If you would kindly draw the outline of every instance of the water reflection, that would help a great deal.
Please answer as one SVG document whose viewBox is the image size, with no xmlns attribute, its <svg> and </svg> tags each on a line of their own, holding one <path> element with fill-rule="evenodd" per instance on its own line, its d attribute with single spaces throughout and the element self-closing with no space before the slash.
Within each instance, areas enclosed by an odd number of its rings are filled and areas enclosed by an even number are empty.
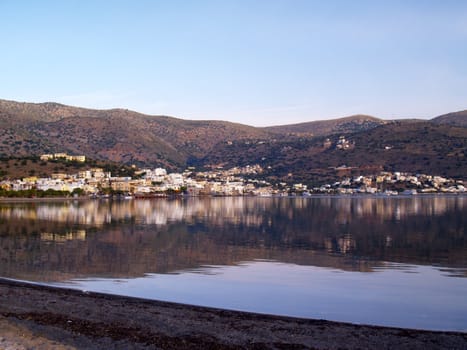
<svg viewBox="0 0 467 350">
<path fill-rule="evenodd" d="M 467 210 L 466 196 L 434 196 L 428 197 L 385 198 L 370 197 L 264 198 L 231 197 L 223 198 L 197 198 L 172 200 L 72 201 L 48 203 L 0 203 L 0 274 L 7 277 L 34 280 L 57 281 L 74 277 L 136 277 L 151 273 L 166 273 L 186 269 L 195 269 L 205 265 L 234 265 L 241 261 L 252 261 L 260 259 L 353 271 L 368 272 L 394 268 L 389 262 L 400 264 L 429 264 L 437 266 L 450 276 L 467 277 L 467 236 L 466 232 Z"/>
<path fill-rule="evenodd" d="M 48 232 L 41 232 L 40 237 L 40 238 L 42 242 L 56 243 L 63 243 L 67 241 L 76 240 L 78 240 L 85 241 L 86 237 L 86 230 L 78 230 L 74 231 L 71 231 L 60 234 Z"/>
<path fill-rule="evenodd" d="M 263 214 L 268 213 L 272 210 L 280 212 L 284 219 L 293 220 L 304 211 L 315 209 L 336 214 L 333 219 L 338 223 L 344 225 L 356 218 L 372 217 L 381 220 L 391 220 L 400 221 L 415 216 L 440 216 L 452 211 L 463 210 L 467 202 L 467 196 L 444 196 L 424 197 L 419 197 L 386 198 L 368 197 L 364 198 L 348 197 L 290 198 L 261 198 L 241 197 L 207 198 L 202 199 L 194 198 L 174 200 L 144 200 L 104 201 L 93 200 L 85 201 L 46 202 L 0 204 L 0 217 L 10 219 L 41 220 L 99 226 L 118 221 L 133 219 L 137 222 L 147 224 L 165 225 L 174 221 L 189 221 L 199 218 L 209 219 L 210 224 L 222 225 L 226 222 L 251 226 L 258 226 L 264 223 Z"/>
</svg>

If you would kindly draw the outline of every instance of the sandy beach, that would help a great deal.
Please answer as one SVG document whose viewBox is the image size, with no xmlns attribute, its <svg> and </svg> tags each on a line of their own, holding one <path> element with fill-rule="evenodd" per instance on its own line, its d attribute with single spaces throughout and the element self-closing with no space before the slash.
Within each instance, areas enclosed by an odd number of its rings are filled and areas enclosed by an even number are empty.
<svg viewBox="0 0 467 350">
<path fill-rule="evenodd" d="M 255 314 L 110 295 L 42 286 L 8 280 L 0 279 L 0 349 L 280 349 L 467 349 L 467 333 L 439 332 L 357 325 L 319 320 L 303 319 Z"/>
</svg>

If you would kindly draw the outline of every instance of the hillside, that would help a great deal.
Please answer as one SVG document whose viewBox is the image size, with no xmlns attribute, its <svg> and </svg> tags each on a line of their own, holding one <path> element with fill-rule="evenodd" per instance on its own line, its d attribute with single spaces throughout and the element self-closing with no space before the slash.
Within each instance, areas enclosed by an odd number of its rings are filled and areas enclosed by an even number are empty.
<svg viewBox="0 0 467 350">
<path fill-rule="evenodd" d="M 0 100 L 0 126 L 2 130 L 0 137 L 0 156 L 24 156 L 58 152 L 67 152 L 71 154 L 83 154 L 94 159 L 107 160 L 129 164 L 163 166 L 173 170 L 183 168 L 188 159 L 205 155 L 215 145 L 220 142 L 240 139 L 261 138 L 269 138 L 269 132 L 245 125 L 219 121 L 191 121 L 163 116 L 150 116 L 123 109 L 96 110 L 74 107 L 53 103 L 34 104 Z"/>
<path fill-rule="evenodd" d="M 359 115 L 338 119 L 262 128 L 221 121 L 192 121 L 163 116 L 151 116 L 123 109 L 97 110 L 67 106 L 55 103 L 24 103 L 0 100 L 0 158 L 36 156 L 45 153 L 65 152 L 76 155 L 84 155 L 95 160 L 150 167 L 162 166 L 171 171 L 180 171 L 190 164 L 199 168 L 215 166 L 229 167 L 252 164 L 261 164 L 267 170 L 264 176 L 271 180 L 313 183 L 329 182 L 349 174 L 374 173 L 383 170 L 418 172 L 461 178 L 467 174 L 467 111 L 452 113 L 429 120 L 407 120 L 389 121 L 363 115 Z M 1 171 L 11 173 L 14 162 L 3 165 Z M 26 163 L 34 167 L 35 174 L 40 174 L 45 170 L 38 165 Z"/>
<path fill-rule="evenodd" d="M 376 127 L 387 123 L 388 122 L 371 116 L 363 115 L 356 115 L 352 116 L 328 120 L 322 120 L 303 123 L 268 127 L 264 128 L 265 130 L 281 134 L 288 134 L 298 136 L 324 136 L 338 133 L 341 134 L 345 134 L 372 129 Z"/>
<path fill-rule="evenodd" d="M 9 179 L 19 179 L 31 176 L 48 177 L 55 173 L 60 173 L 75 174 L 81 171 L 90 169 L 91 168 L 102 168 L 106 171 L 110 171 L 115 176 L 134 176 L 135 171 L 132 167 L 108 161 L 98 161 L 88 158 L 85 163 L 82 163 L 74 161 L 57 160 L 41 161 L 38 156 L 18 157 L 9 156 L 11 157 L 0 157 L 0 180 Z"/>
<path fill-rule="evenodd" d="M 442 115 L 432 119 L 432 123 L 433 122 L 437 124 L 447 124 L 447 125 L 463 127 L 467 127 L 467 110 L 463 110 L 465 111 L 461 111 Z"/>
<path fill-rule="evenodd" d="M 464 179 L 467 172 L 467 128 L 462 128 L 417 121 L 412 123 L 408 122 L 396 122 L 385 124 L 368 131 L 349 134 L 344 137 L 337 135 L 327 137 L 303 138 L 282 141 L 272 140 L 267 143 L 261 142 L 252 143 L 238 142 L 228 145 L 219 146 L 202 160 L 201 163 L 214 164 L 226 167 L 257 163 L 269 169 L 267 176 L 273 180 L 320 183 L 328 182 L 343 176 L 378 172 L 383 170 L 435 174 Z"/>
</svg>

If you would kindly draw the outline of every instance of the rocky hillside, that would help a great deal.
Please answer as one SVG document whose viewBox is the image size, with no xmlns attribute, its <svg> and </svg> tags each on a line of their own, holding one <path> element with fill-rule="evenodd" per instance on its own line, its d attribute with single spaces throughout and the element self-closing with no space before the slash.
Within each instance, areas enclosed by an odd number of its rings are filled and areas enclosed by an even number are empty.
<svg viewBox="0 0 467 350">
<path fill-rule="evenodd" d="M 455 126 L 463 127 L 467 127 L 467 110 L 463 110 L 465 111 L 462 111 L 446 114 L 432 119 L 433 122 L 437 124 L 445 124 Z"/>
<path fill-rule="evenodd" d="M 445 124 L 436 124 L 429 121 L 405 122 L 388 123 L 364 132 L 357 132 L 344 135 L 336 134 L 328 137 L 300 138 L 285 140 L 271 140 L 267 142 L 247 142 L 239 141 L 229 145 L 218 146 L 199 162 L 203 164 L 213 164 L 226 167 L 257 163 L 268 169 L 268 178 L 285 181 L 321 183 L 332 181 L 342 176 L 379 172 L 383 170 L 434 174 L 465 179 L 467 172 L 467 128 L 455 127 Z"/>
<path fill-rule="evenodd" d="M 123 109 L 95 110 L 67 106 L 55 103 L 24 103 L 0 100 L 0 158 L 37 155 L 45 153 L 64 152 L 77 155 L 82 154 L 92 159 L 151 167 L 162 166 L 172 171 L 184 169 L 188 164 L 199 167 L 214 166 L 230 167 L 258 163 L 268 169 L 265 176 L 271 179 L 310 182 L 322 182 L 338 178 L 343 175 L 390 170 L 430 173 L 465 179 L 467 172 L 467 111 L 448 114 L 430 120 L 414 120 L 392 121 L 361 115 L 344 118 L 289 125 L 261 128 L 221 121 L 192 121 L 163 116 L 150 116 Z"/>
<path fill-rule="evenodd" d="M 72 107 L 54 103 L 34 104 L 0 100 L 0 156 L 19 155 L 34 155 L 53 152 L 67 152 L 71 154 L 82 154 L 97 159 L 140 165 L 164 166 L 170 169 L 177 169 L 185 166 L 187 160 L 204 156 L 218 143 L 244 139 L 269 138 L 269 132 L 252 127 L 223 121 L 191 121 L 162 116 L 150 116 L 123 109 L 103 110 L 96 110 Z"/>
<path fill-rule="evenodd" d="M 324 136 L 338 133 L 341 134 L 345 134 L 373 129 L 378 126 L 386 124 L 388 121 L 365 115 L 356 115 L 337 119 L 314 121 L 305 123 L 267 127 L 263 129 L 281 134 L 285 134 L 299 136 Z"/>
</svg>

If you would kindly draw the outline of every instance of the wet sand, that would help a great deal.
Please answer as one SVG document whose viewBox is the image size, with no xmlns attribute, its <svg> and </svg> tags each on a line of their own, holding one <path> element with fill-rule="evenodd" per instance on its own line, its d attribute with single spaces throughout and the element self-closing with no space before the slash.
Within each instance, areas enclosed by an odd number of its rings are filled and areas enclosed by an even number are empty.
<svg viewBox="0 0 467 350">
<path fill-rule="evenodd" d="M 467 333 L 439 332 L 357 325 L 335 322 L 264 315 L 193 306 L 50 287 L 0 279 L 0 349 L 8 350 L 13 349 L 467 349 Z"/>
</svg>

